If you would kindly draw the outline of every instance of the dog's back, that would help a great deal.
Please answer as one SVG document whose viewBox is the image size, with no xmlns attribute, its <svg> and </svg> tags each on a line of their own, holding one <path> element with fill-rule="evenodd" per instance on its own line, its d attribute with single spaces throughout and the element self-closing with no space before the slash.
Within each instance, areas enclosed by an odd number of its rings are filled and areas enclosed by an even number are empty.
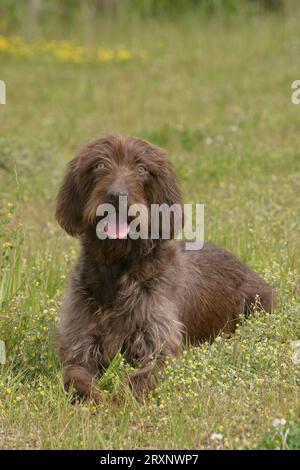
<svg viewBox="0 0 300 470">
<path fill-rule="evenodd" d="M 229 252 L 212 244 L 205 244 L 200 251 L 182 251 L 181 258 L 183 269 L 182 274 L 185 280 L 182 295 L 182 320 L 186 328 L 188 337 L 192 342 L 212 339 L 222 331 L 227 332 L 233 332 L 241 314 L 247 314 L 256 309 L 270 312 L 276 300 L 276 293 L 259 275 Z"/>
</svg>

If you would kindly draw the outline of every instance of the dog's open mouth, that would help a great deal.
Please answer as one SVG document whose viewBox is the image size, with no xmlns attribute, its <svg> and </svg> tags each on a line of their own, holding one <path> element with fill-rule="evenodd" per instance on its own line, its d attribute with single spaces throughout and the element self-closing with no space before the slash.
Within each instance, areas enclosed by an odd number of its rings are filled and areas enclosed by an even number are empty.
<svg viewBox="0 0 300 470">
<path fill-rule="evenodd" d="M 126 238 L 129 233 L 129 226 L 127 222 L 125 221 L 119 220 L 119 214 L 116 215 L 118 216 L 112 218 L 105 223 L 104 229 L 105 233 L 107 233 L 108 238 L 113 239 L 122 239 Z"/>
</svg>

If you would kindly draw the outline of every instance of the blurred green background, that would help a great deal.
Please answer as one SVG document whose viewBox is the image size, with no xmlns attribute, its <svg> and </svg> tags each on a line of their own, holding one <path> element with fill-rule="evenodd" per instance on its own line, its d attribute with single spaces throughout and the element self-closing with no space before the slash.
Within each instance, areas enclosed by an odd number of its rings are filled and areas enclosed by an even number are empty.
<svg viewBox="0 0 300 470">
<path fill-rule="evenodd" d="M 6 82 L 6 104 L 0 106 L 0 340 L 5 342 L 8 363 L 0 366 L 0 448 L 291 448 L 299 448 L 300 397 L 299 392 L 300 374 L 297 347 L 300 337 L 299 321 L 300 159 L 299 145 L 300 107 L 291 103 L 291 83 L 300 77 L 299 2 L 294 0 L 84 0 L 19 0 L 0 0 L 0 79 Z M 230 340 L 221 336 L 213 345 L 205 344 L 193 350 L 162 372 L 155 395 L 138 405 L 127 392 L 122 407 L 110 400 L 111 392 L 124 393 L 122 386 L 126 367 L 118 356 L 102 381 L 103 401 L 96 410 L 91 404 L 71 408 L 63 391 L 58 360 L 51 340 L 66 282 L 78 250 L 76 241 L 62 233 L 53 217 L 55 197 L 67 163 L 84 143 L 108 132 L 119 132 L 143 137 L 165 148 L 178 176 L 185 202 L 205 203 L 205 238 L 230 249 L 281 291 L 279 308 L 270 315 L 263 313 L 250 317 Z"/>
</svg>

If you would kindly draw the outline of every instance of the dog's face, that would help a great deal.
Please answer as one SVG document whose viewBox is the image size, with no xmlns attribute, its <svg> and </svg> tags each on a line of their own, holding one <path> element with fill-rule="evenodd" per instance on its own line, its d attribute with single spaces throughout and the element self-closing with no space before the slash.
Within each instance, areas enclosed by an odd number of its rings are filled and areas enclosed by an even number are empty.
<svg viewBox="0 0 300 470">
<path fill-rule="evenodd" d="M 109 136 L 97 140 L 85 146 L 79 154 L 69 163 L 68 170 L 58 195 L 56 211 L 56 218 L 65 231 L 73 236 L 80 236 L 86 233 L 93 233 L 96 237 L 97 209 L 101 204 L 112 204 L 118 214 L 120 197 L 127 200 L 128 208 L 133 204 L 142 204 L 150 214 L 151 205 L 167 203 L 169 207 L 175 204 L 181 204 L 181 198 L 174 174 L 163 150 L 139 138 L 119 136 Z M 124 234 L 130 221 L 126 220 L 121 226 L 108 222 L 106 226 L 108 240 L 99 240 L 99 244 L 106 242 L 106 250 L 114 243 L 114 249 L 129 250 L 133 240 L 123 239 Z M 150 215 L 147 221 L 151 221 Z"/>
</svg>

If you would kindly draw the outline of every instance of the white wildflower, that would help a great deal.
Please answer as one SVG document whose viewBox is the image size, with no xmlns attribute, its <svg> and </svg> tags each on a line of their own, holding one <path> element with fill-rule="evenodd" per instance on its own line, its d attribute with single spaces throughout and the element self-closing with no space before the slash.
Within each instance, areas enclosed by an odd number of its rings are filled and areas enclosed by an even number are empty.
<svg viewBox="0 0 300 470">
<path fill-rule="evenodd" d="M 296 365 L 300 364 L 300 341 L 298 340 L 292 342 L 291 346 L 294 352 L 291 359 L 293 364 Z"/>
<path fill-rule="evenodd" d="M 223 439 L 223 435 L 220 433 L 212 433 L 210 437 L 211 440 L 214 441 L 222 441 Z"/>
<path fill-rule="evenodd" d="M 277 418 L 272 421 L 272 423 L 273 427 L 277 429 L 284 427 L 286 423 L 286 420 L 283 418 Z"/>
<path fill-rule="evenodd" d="M 4 341 L 0 340 L 0 364 L 5 365 L 6 363 L 6 354 L 5 345 Z"/>
</svg>

